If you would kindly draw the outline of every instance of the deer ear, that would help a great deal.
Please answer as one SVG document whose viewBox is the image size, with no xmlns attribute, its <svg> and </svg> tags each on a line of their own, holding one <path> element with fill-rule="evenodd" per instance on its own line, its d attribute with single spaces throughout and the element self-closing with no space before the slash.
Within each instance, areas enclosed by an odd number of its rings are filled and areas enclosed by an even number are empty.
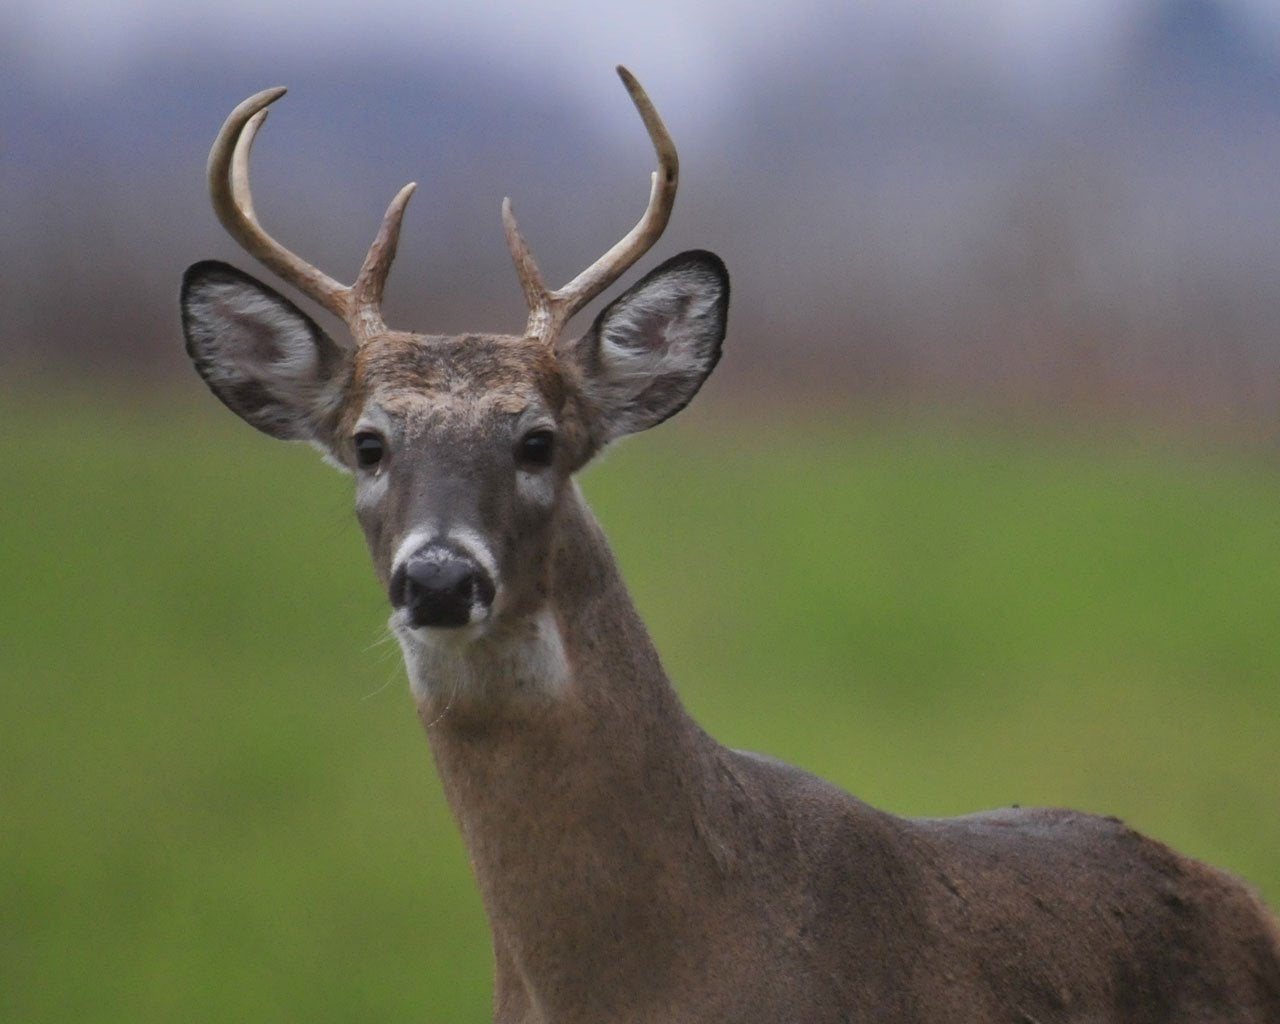
<svg viewBox="0 0 1280 1024">
<path fill-rule="evenodd" d="M 348 356 L 313 320 L 282 295 L 231 266 L 214 260 L 193 264 L 184 274 L 181 293 L 182 320 L 187 350 L 203 380 L 223 403 L 254 427 L 276 438 L 314 441 L 327 448 L 330 423 L 336 413 L 350 372 Z"/>
<path fill-rule="evenodd" d="M 582 396 L 589 410 L 591 434 L 598 447 L 616 438 L 657 425 L 683 408 L 695 395 L 719 359 L 726 326 L 729 295 L 728 275 L 721 260 L 710 252 L 690 250 L 661 264 L 602 311 L 587 334 L 571 345 L 565 357 L 577 364 L 581 377 Z"/>
</svg>

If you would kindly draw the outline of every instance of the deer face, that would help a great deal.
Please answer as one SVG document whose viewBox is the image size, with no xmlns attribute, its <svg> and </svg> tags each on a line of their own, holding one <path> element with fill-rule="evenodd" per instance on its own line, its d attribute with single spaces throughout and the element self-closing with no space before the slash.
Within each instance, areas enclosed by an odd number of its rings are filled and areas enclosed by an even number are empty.
<svg viewBox="0 0 1280 1024">
<path fill-rule="evenodd" d="M 223 263 L 193 265 L 184 279 L 182 304 L 187 346 L 197 368 L 215 394 L 244 420 L 274 437 L 311 441 L 355 478 L 355 510 L 393 610 L 391 624 L 413 669 L 428 653 L 542 630 L 556 546 L 570 543 L 559 528 L 573 473 L 613 438 L 656 425 L 691 400 L 719 358 L 728 304 L 728 277 L 715 255 L 691 251 L 667 261 L 605 309 L 584 336 L 563 344 L 537 335 L 437 337 L 383 331 L 355 349 L 336 344 L 311 318 L 275 291 Z"/>
<path fill-rule="evenodd" d="M 456 630 L 480 636 L 509 618 L 531 612 L 542 592 L 551 531 L 570 474 L 583 447 L 582 416 L 551 353 L 515 339 L 476 337 L 430 339 L 411 337 L 388 338 L 368 347 L 358 361 L 358 381 L 337 442 L 356 479 L 356 509 L 380 578 L 387 587 L 397 629 Z"/>
</svg>

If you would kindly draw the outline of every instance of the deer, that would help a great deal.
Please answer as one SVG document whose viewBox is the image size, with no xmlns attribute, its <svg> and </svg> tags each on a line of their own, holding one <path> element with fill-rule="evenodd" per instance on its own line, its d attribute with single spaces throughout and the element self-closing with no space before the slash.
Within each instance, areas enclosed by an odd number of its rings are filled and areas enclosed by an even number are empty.
<svg viewBox="0 0 1280 1024">
<path fill-rule="evenodd" d="M 626 588 L 603 531 L 585 502 L 574 475 L 613 441 L 661 424 L 691 401 L 718 362 L 726 330 L 730 281 L 723 261 L 705 250 L 671 256 L 607 304 L 580 336 L 565 333 L 569 319 L 618 280 L 654 246 L 671 217 L 679 176 L 677 150 L 653 103 L 632 74 L 617 68 L 658 157 L 645 212 L 628 234 L 562 288 L 548 288 L 507 200 L 501 205 L 505 236 L 530 313 L 523 334 L 431 335 L 388 329 L 380 307 L 412 183 L 393 198 L 353 284 L 343 285 L 282 246 L 260 226 L 249 188 L 249 152 L 280 87 L 250 96 L 229 115 L 209 153 L 208 181 L 216 217 L 246 253 L 345 324 L 349 338 L 334 338 L 288 297 L 224 262 L 200 261 L 185 271 L 180 299 L 186 350 L 212 393 L 248 424 L 277 439 L 308 441 L 354 479 L 354 503 L 445 796 L 463 837 L 492 933 L 493 1019 L 501 1024 L 738 1022 L 742 1024 L 1156 1022 L 1280 1023 L 1280 925 L 1256 893 L 1233 875 L 1184 856 L 1112 818 L 1053 808 L 1012 807 L 950 818 L 907 818 L 880 810 L 794 766 L 718 744 L 685 711 Z"/>
</svg>

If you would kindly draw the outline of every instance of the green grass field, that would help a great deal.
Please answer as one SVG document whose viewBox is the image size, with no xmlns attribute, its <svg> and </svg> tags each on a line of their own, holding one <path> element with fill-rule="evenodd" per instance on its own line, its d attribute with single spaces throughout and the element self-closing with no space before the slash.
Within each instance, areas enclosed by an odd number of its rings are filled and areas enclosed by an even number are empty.
<svg viewBox="0 0 1280 1024">
<path fill-rule="evenodd" d="M 0 508 L 0 689 L 0 1020 L 8 1022 L 485 1021 L 490 967 L 485 922 L 409 698 L 350 506 L 349 482 L 308 451 L 264 440 L 208 400 L 194 410 L 159 399 L 141 411 L 86 394 L 41 400 L 10 394 L 0 400 L 0 425 L 10 440 Z M 671 672 L 694 714 L 721 740 L 796 761 L 883 807 L 907 814 L 954 814 L 1002 804 L 1064 804 L 1122 816 L 1141 829 L 1251 878 L 1275 906 L 1280 897 L 1280 463 L 1252 455 L 941 428 L 724 422 L 697 411 L 616 451 L 584 479 Z"/>
</svg>

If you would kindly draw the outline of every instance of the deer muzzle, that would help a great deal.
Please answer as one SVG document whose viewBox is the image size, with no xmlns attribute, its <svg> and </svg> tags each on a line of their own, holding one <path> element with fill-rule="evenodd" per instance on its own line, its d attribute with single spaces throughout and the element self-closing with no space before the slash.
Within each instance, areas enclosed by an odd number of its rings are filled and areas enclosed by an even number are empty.
<svg viewBox="0 0 1280 1024">
<path fill-rule="evenodd" d="M 471 554 L 446 542 L 434 541 L 414 552 L 395 569 L 390 582 L 389 594 L 393 607 L 406 613 L 409 624 L 415 627 L 456 628 L 479 623 L 489 616 L 497 589 L 492 576 Z"/>
</svg>

